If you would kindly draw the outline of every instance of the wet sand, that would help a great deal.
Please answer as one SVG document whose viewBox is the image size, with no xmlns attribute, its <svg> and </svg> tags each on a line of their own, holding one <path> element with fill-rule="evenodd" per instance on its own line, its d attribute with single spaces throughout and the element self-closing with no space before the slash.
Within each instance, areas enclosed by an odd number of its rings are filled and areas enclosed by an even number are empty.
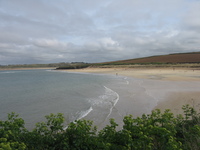
<svg viewBox="0 0 200 150">
<path fill-rule="evenodd" d="M 186 68 L 177 69 L 171 68 L 162 68 L 144 69 L 120 68 L 85 68 L 87 69 L 69 70 L 66 71 L 70 72 L 89 73 L 104 74 L 108 74 L 113 75 L 116 77 L 124 77 L 124 84 L 113 88 L 120 96 L 120 99 L 114 108 L 112 113 L 108 118 L 115 118 L 118 124 L 122 125 L 122 121 L 124 116 L 131 114 L 135 117 L 140 116 L 144 113 L 150 113 L 154 109 L 161 109 L 162 112 L 166 109 L 171 109 L 172 113 L 178 114 L 183 113 L 182 109 L 181 109 L 183 105 L 188 104 L 193 107 L 198 111 L 200 110 L 200 70 L 194 70 Z M 108 124 L 108 120 L 107 120 L 104 125 Z"/>
<path fill-rule="evenodd" d="M 162 111 L 166 109 L 170 109 L 174 114 L 174 115 L 183 114 L 182 106 L 188 104 L 192 107 L 199 113 L 200 111 L 200 92 L 172 92 L 171 94 L 166 97 L 166 101 L 164 102 L 159 102 L 155 109 L 158 109 L 162 110 Z"/>
<path fill-rule="evenodd" d="M 155 81 L 156 82 L 155 80 L 170 81 L 200 81 L 200 70 L 196 70 L 184 68 L 179 69 L 169 68 L 161 68 L 155 69 L 157 68 L 151 69 L 140 69 L 122 68 L 87 68 L 85 69 L 67 70 L 69 72 L 78 72 L 87 73 L 106 74 L 110 74 L 118 76 L 124 76 L 142 79 L 150 79 Z M 200 89 L 199 90 L 200 92 Z"/>
</svg>

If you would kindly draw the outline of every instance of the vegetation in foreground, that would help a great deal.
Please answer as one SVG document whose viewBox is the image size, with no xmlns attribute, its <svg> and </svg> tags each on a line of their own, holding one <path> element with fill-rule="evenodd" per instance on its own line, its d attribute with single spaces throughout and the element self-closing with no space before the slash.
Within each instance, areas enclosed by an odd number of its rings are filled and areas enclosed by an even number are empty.
<svg viewBox="0 0 200 150">
<path fill-rule="evenodd" d="M 142 117 L 134 118 L 130 115 L 123 118 L 124 125 L 122 129 L 118 131 L 116 130 L 117 124 L 112 118 L 110 121 L 110 125 L 108 125 L 103 129 L 97 132 L 97 128 L 92 125 L 92 121 L 80 120 L 70 123 L 67 129 L 65 131 L 63 126 L 64 120 L 63 115 L 59 113 L 55 115 L 53 113 L 46 117 L 46 122 L 37 123 L 35 127 L 32 131 L 28 131 L 24 126 L 24 120 L 14 113 L 8 114 L 8 120 L 4 121 L 0 121 L 0 149 L 6 150 L 17 149 L 23 150 L 24 149 L 35 149 L 42 150 L 46 149 L 51 150 L 91 150 L 95 149 L 110 150 L 181 150 L 179 149 L 188 150 L 198 150 L 200 146 L 200 117 L 194 109 L 188 105 L 183 106 L 184 115 L 179 115 L 175 117 L 168 109 L 163 113 L 159 110 L 155 110 L 150 114 L 146 115 L 142 115 Z"/>
</svg>

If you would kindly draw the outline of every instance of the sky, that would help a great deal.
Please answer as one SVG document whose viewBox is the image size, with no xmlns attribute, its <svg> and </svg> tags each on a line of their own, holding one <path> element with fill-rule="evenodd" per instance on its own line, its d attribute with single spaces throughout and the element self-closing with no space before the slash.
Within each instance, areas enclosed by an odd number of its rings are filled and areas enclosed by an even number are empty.
<svg viewBox="0 0 200 150">
<path fill-rule="evenodd" d="M 0 0 L 0 65 L 16 64 L 20 64 L 70 62 L 88 62 L 88 63 L 120 60 L 157 55 L 161 55 L 173 53 L 195 52 L 200 50 L 200 0 Z"/>
</svg>

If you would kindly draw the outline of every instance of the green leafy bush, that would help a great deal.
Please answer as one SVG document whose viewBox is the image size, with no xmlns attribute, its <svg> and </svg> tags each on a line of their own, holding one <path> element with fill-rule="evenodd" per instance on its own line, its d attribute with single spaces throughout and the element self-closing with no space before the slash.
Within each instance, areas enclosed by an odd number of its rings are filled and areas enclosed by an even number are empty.
<svg viewBox="0 0 200 150">
<path fill-rule="evenodd" d="M 24 120 L 20 118 L 14 113 L 8 114 L 8 119 L 5 121 L 0 121 L 0 150 L 25 149 L 35 149 L 42 150 L 46 149 L 65 150 L 91 150 L 95 149 L 110 150 L 182 150 L 198 150 L 200 146 L 200 117 L 194 109 L 188 105 L 183 106 L 184 115 L 179 115 L 175 117 L 169 110 L 165 110 L 162 114 L 160 110 L 155 110 L 150 114 L 144 114 L 140 117 L 135 118 L 131 115 L 124 117 L 124 124 L 122 130 L 115 130 L 118 125 L 112 118 L 109 122 L 111 123 L 98 132 L 96 127 L 93 125 L 92 121 L 84 120 L 78 120 L 69 124 L 66 130 L 64 130 L 64 117 L 62 113 L 54 114 L 50 114 L 49 116 L 45 116 L 46 121 L 37 123 L 35 127 L 32 131 L 28 131 L 24 126 Z"/>
</svg>

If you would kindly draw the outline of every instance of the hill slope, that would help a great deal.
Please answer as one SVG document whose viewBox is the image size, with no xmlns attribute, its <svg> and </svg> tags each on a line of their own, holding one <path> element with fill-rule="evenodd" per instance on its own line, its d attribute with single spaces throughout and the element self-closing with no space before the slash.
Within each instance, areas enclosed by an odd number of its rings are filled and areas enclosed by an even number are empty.
<svg viewBox="0 0 200 150">
<path fill-rule="evenodd" d="M 153 56 L 141 58 L 125 60 L 110 62 L 101 63 L 106 65 L 113 64 L 121 64 L 119 65 L 126 64 L 146 64 L 153 63 L 151 64 L 160 63 L 191 63 L 200 63 L 200 52 L 194 52 L 190 53 L 180 53 L 165 55 Z"/>
</svg>

